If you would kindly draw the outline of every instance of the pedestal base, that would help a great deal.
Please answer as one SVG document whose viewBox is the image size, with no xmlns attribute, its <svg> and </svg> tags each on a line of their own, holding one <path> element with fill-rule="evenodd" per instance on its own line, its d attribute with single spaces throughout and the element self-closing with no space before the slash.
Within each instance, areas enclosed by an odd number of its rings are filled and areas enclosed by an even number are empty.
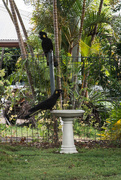
<svg viewBox="0 0 121 180">
<path fill-rule="evenodd" d="M 78 151 L 76 149 L 75 145 L 71 147 L 64 147 L 62 144 L 60 152 L 61 153 L 69 154 L 78 153 Z"/>
</svg>

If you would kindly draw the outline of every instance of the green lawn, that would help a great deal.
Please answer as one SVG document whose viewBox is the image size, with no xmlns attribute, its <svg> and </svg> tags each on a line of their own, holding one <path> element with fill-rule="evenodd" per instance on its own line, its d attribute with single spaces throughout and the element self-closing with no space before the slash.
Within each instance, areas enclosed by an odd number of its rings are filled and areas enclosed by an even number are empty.
<svg viewBox="0 0 121 180">
<path fill-rule="evenodd" d="M 16 146 L 12 146 L 8 145 L 0 144 L 0 180 L 47 180 L 103 180 L 117 180 L 121 179 L 121 148 L 91 148 L 93 149 L 82 148 L 78 149 L 79 153 L 77 154 L 59 154 L 58 151 L 59 149 L 54 148 L 44 149 L 38 149 L 34 147 Z"/>
</svg>

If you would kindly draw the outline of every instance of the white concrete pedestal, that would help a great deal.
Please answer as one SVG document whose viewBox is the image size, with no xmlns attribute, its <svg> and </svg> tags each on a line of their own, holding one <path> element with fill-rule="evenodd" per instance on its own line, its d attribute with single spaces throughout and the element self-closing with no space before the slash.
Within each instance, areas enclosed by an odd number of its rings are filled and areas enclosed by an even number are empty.
<svg viewBox="0 0 121 180">
<path fill-rule="evenodd" d="M 63 121 L 63 133 L 62 142 L 61 149 L 60 153 L 70 153 L 70 154 L 74 153 L 78 153 L 74 144 L 73 126 L 73 121 L 75 117 L 79 117 L 83 115 L 82 114 L 85 112 L 82 110 L 54 110 L 52 111 L 51 112 L 51 113 L 58 117 L 61 117 Z"/>
</svg>

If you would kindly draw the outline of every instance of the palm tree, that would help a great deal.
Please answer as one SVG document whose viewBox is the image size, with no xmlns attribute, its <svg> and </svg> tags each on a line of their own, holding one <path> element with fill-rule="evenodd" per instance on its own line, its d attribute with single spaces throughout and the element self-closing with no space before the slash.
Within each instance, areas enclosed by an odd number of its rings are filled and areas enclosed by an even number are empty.
<svg viewBox="0 0 121 180">
<path fill-rule="evenodd" d="M 84 73 L 83 81 L 82 86 L 82 87 L 84 90 L 82 94 L 82 95 L 87 97 L 88 95 L 87 86 L 88 88 L 88 80 L 87 80 L 89 76 L 89 69 L 86 74 Z M 97 32 L 98 24 L 96 24 L 94 28 L 93 33 L 91 39 L 91 47 L 92 45 L 94 40 Z M 99 9 L 97 15 L 97 19 L 101 14 L 102 7 L 103 3 L 103 0 L 100 0 L 100 2 Z"/>
<path fill-rule="evenodd" d="M 57 0 L 53 0 L 53 20 L 54 28 L 55 42 L 55 54 L 57 59 L 58 65 L 58 85 L 57 85 L 60 90 L 61 88 L 61 83 L 60 72 L 60 68 L 59 53 L 59 38 L 58 27 L 58 23 L 57 8 Z"/>
<path fill-rule="evenodd" d="M 2 48 L 2 52 L 0 62 L 0 70 L 2 70 L 2 66 L 4 53 L 4 48 Z"/>
<path fill-rule="evenodd" d="M 26 41 L 28 40 L 28 35 L 25 27 L 22 19 L 19 11 L 16 5 L 15 1 L 13 1 L 16 12 L 21 25 L 22 29 L 23 30 Z M 33 50 L 31 46 L 27 43 L 27 45 L 32 57 L 33 57 Z"/>
<path fill-rule="evenodd" d="M 83 28 L 84 20 L 85 14 L 86 0 L 83 0 L 82 14 L 81 17 L 81 23 L 79 33 L 79 37 L 77 47 L 77 58 L 79 55 L 79 43 L 81 39 Z M 77 59 L 77 61 L 78 61 L 78 60 Z"/>
<path fill-rule="evenodd" d="M 16 12 L 19 20 L 24 34 L 26 41 L 28 40 L 28 35 L 25 27 L 22 19 L 18 9 L 16 5 L 15 1 L 13 1 L 15 9 Z M 10 16 L 12 21 L 13 21 L 13 19 L 10 9 L 8 7 L 8 0 L 6 3 L 5 0 L 2 0 L 4 5 L 8 12 Z M 27 43 L 27 45 L 32 57 L 33 57 L 33 50 L 31 46 Z"/>
<path fill-rule="evenodd" d="M 60 67 L 59 52 L 59 37 L 58 26 L 58 22 L 57 7 L 57 0 L 53 0 L 53 20 L 54 28 L 55 42 L 55 54 L 57 59 L 58 65 L 57 69 L 58 71 L 58 83 L 57 81 L 58 84 L 57 85 L 60 90 L 61 88 L 61 80 L 60 76 L 61 78 L 60 73 L 61 75 Z M 62 109 L 62 94 L 60 97 L 60 105 Z"/>
<path fill-rule="evenodd" d="M 19 44 L 21 51 L 22 60 L 25 61 L 23 60 L 27 59 L 27 53 L 26 51 L 24 42 L 21 35 L 20 30 L 17 19 L 15 10 L 15 6 L 13 5 L 15 5 L 14 0 L 9 0 L 11 9 L 12 16 L 15 27 L 17 34 L 19 42 Z M 30 72 L 28 68 L 28 59 L 25 64 L 25 68 L 27 75 L 30 87 L 32 92 L 33 98 L 35 98 L 35 94 L 33 84 L 32 77 Z"/>
<path fill-rule="evenodd" d="M 96 24 L 94 28 L 94 29 L 91 39 L 91 47 L 92 45 L 94 40 L 97 32 L 98 24 Z M 103 4 L 103 0 L 100 0 L 100 3 L 98 12 L 97 16 L 98 18 L 101 14 L 101 12 Z M 88 84 L 88 80 L 87 80 L 89 76 L 89 70 L 88 70 L 86 75 L 85 76 L 85 80 L 84 81 L 85 87 L 83 88 L 87 88 Z M 88 91 L 87 90 L 84 91 L 85 93 L 86 98 L 88 95 Z"/>
<path fill-rule="evenodd" d="M 77 45 L 77 54 L 76 52 L 77 56 L 76 54 L 77 59 L 76 57 L 76 62 L 78 62 L 79 52 L 79 43 L 81 39 L 82 35 L 84 20 L 85 14 L 86 0 L 83 0 L 83 5 L 82 9 L 81 22 L 79 31 L 79 35 Z M 77 87 L 77 83 L 78 79 L 76 74 L 74 77 L 74 91 L 76 91 Z M 75 108 L 75 98 L 72 99 L 74 99 L 73 104 L 73 108 Z"/>
<path fill-rule="evenodd" d="M 5 2 L 5 0 L 2 0 L 5 7 L 10 16 L 10 17 L 13 22 L 13 18 L 10 10 L 8 7 L 8 1 Z"/>
<path fill-rule="evenodd" d="M 58 83 L 57 85 L 60 90 L 61 88 L 61 83 L 60 72 L 60 68 L 59 53 L 59 41 L 58 36 L 59 38 L 58 29 L 58 23 L 57 8 L 57 0 L 53 0 L 53 20 L 54 28 L 55 42 L 55 54 L 57 59 L 58 65 L 57 69 L 58 71 L 58 80 L 57 84 Z M 57 126 L 57 119 L 54 118 L 54 127 L 53 125 L 54 129 L 54 133 L 55 137 L 54 136 L 55 145 L 58 141 L 58 137 Z M 62 94 L 60 97 L 60 105 L 62 109 Z"/>
</svg>

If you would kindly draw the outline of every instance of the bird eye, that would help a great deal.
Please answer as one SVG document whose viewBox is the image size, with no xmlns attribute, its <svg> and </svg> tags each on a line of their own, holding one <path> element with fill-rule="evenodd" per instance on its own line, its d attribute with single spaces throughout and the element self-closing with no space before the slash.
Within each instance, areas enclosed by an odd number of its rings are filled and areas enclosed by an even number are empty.
<svg viewBox="0 0 121 180">
<path fill-rule="evenodd" d="M 57 91 L 54 93 L 58 94 L 58 91 Z"/>
<path fill-rule="evenodd" d="M 47 36 L 43 35 L 44 38 Z"/>
</svg>

